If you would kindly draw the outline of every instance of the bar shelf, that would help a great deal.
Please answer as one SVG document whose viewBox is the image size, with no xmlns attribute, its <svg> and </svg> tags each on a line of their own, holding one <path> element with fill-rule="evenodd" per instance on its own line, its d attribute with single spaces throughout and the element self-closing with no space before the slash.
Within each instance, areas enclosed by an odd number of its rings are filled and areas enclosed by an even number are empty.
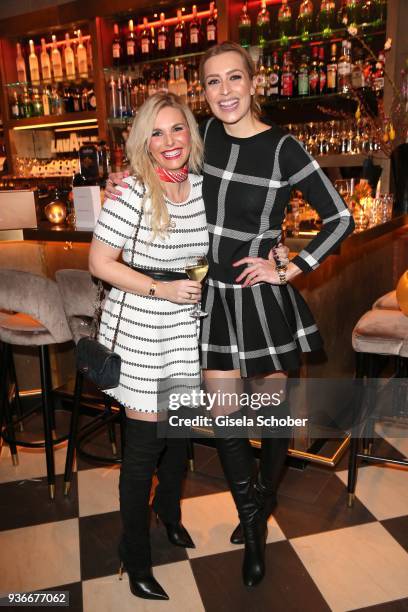
<svg viewBox="0 0 408 612">
<path fill-rule="evenodd" d="M 60 125 L 72 125 L 90 123 L 88 124 L 95 123 L 95 128 L 98 118 L 97 111 L 84 111 L 80 112 L 67 113 L 60 115 L 49 115 L 11 120 L 8 123 L 8 127 L 14 129 L 39 129 L 45 127 L 54 127 Z"/>
<path fill-rule="evenodd" d="M 141 60 L 131 65 L 126 64 L 119 66 L 104 67 L 103 72 L 108 76 L 118 76 L 124 73 L 128 76 L 136 76 L 136 69 L 147 65 L 164 63 L 169 62 L 174 62 L 178 60 L 184 61 L 190 58 L 198 58 L 205 54 L 203 50 L 198 52 L 181 54 L 169 56 L 157 57 L 150 59 Z"/>
</svg>

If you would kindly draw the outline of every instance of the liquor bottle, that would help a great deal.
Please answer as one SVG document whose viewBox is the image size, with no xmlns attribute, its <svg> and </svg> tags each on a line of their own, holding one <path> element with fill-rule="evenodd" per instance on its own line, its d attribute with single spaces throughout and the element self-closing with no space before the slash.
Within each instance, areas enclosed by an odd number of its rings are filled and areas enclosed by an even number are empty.
<svg viewBox="0 0 408 612">
<path fill-rule="evenodd" d="M 309 72 L 308 59 L 306 54 L 302 54 L 301 58 L 301 62 L 299 66 L 298 73 L 298 80 L 297 84 L 298 86 L 298 96 L 309 96 Z"/>
<path fill-rule="evenodd" d="M 155 73 L 151 71 L 150 75 L 149 82 L 148 80 L 147 92 L 148 98 L 156 93 L 157 93 L 157 81 L 155 77 Z"/>
<path fill-rule="evenodd" d="M 373 65 L 369 56 L 368 57 L 368 54 L 363 63 L 363 79 L 364 87 L 371 88 L 372 88 L 373 74 Z"/>
<path fill-rule="evenodd" d="M 342 50 L 341 55 L 338 62 L 337 79 L 337 91 L 341 93 L 345 93 L 349 91 L 351 84 L 351 63 L 350 52 L 351 44 L 346 40 L 342 40 Z"/>
<path fill-rule="evenodd" d="M 178 96 L 178 87 L 175 76 L 175 68 L 174 64 L 170 64 L 169 70 L 169 74 L 168 89 L 169 93 L 174 93 Z"/>
<path fill-rule="evenodd" d="M 364 2 L 361 8 L 361 18 L 363 23 L 369 23 L 374 22 L 376 18 L 375 15 L 375 8 L 376 8 L 374 3 L 373 0 L 364 0 Z"/>
<path fill-rule="evenodd" d="M 80 112 L 81 110 L 80 94 L 78 89 L 74 89 L 72 93 L 73 103 L 73 108 L 74 112 Z"/>
<path fill-rule="evenodd" d="M 24 58 L 22 54 L 21 44 L 17 42 L 16 46 L 17 50 L 16 62 L 17 72 L 17 81 L 21 83 L 26 83 L 27 81 L 26 67 Z"/>
<path fill-rule="evenodd" d="M 10 105 L 10 112 L 12 119 L 16 119 L 20 118 L 20 108 L 17 91 L 14 91 Z"/>
<path fill-rule="evenodd" d="M 266 0 L 262 0 L 261 4 L 261 8 L 257 16 L 256 27 L 256 42 L 259 47 L 264 48 L 267 44 L 271 37 L 271 33 L 270 14 L 267 8 L 266 4 Z"/>
<path fill-rule="evenodd" d="M 387 0 L 373 0 L 373 3 L 375 8 L 374 12 L 375 18 L 374 20 L 378 25 L 385 22 L 386 21 L 387 9 Z"/>
<path fill-rule="evenodd" d="M 278 99 L 280 94 L 281 71 L 279 63 L 279 56 L 277 51 L 274 51 L 272 61 L 272 69 L 269 75 L 268 92 L 268 99 Z"/>
<path fill-rule="evenodd" d="M 281 79 L 281 96 L 287 98 L 292 98 L 294 94 L 294 83 L 295 79 L 293 63 L 291 57 L 291 51 L 284 52 L 283 61 L 283 65 Z"/>
<path fill-rule="evenodd" d="M 157 83 L 157 91 L 166 93 L 169 91 L 168 88 L 168 84 L 167 80 L 165 77 L 164 69 L 159 73 L 159 77 Z"/>
<path fill-rule="evenodd" d="M 149 26 L 147 17 L 143 17 L 143 29 L 141 33 L 140 43 L 141 57 L 142 61 L 145 61 L 150 58 L 151 52 L 151 34 Z"/>
<path fill-rule="evenodd" d="M 112 66 L 119 66 L 123 64 L 123 47 L 118 24 L 114 24 L 114 37 L 112 43 Z"/>
<path fill-rule="evenodd" d="M 312 30 L 313 26 L 313 4 L 311 0 L 303 0 L 300 6 L 299 10 L 299 14 L 297 18 L 296 24 L 297 34 L 301 36 L 301 40 L 305 41 L 309 40 L 310 34 Z"/>
<path fill-rule="evenodd" d="M 160 25 L 158 29 L 157 38 L 157 50 L 159 56 L 167 56 L 169 53 L 169 49 L 170 45 L 168 28 L 165 24 L 165 15 L 162 11 L 160 14 Z"/>
<path fill-rule="evenodd" d="M 193 17 L 190 23 L 189 30 L 189 46 L 190 52 L 197 52 L 200 50 L 202 42 L 202 36 L 200 22 L 197 15 L 197 6 L 193 5 L 192 9 L 192 13 Z"/>
<path fill-rule="evenodd" d="M 177 85 L 178 93 L 183 102 L 183 103 L 187 104 L 187 95 L 188 87 L 187 82 L 184 76 L 184 65 L 181 63 L 179 67 L 179 77 Z"/>
<path fill-rule="evenodd" d="M 68 88 L 64 88 L 62 97 L 63 101 L 64 111 L 65 113 L 69 113 L 73 112 L 73 100 L 70 89 Z"/>
<path fill-rule="evenodd" d="M 197 99 L 195 83 L 193 76 L 193 72 L 190 68 L 188 72 L 187 85 L 187 101 L 188 105 L 193 112 L 195 112 L 197 105 Z"/>
<path fill-rule="evenodd" d="M 133 19 L 129 19 L 128 26 L 129 30 L 128 35 L 126 42 L 126 58 L 127 64 L 131 66 L 135 63 L 136 57 L 136 36 L 134 30 L 134 24 Z"/>
<path fill-rule="evenodd" d="M 177 23 L 174 30 L 174 37 L 173 41 L 174 47 L 174 54 L 180 54 L 185 51 L 186 45 L 185 26 L 184 22 L 182 18 L 182 13 L 181 9 L 177 9 Z"/>
<path fill-rule="evenodd" d="M 207 20 L 206 27 L 206 43 L 207 47 L 215 45 L 217 42 L 217 19 L 215 7 L 215 2 L 210 2 L 210 14 Z"/>
<path fill-rule="evenodd" d="M 346 11 L 346 6 L 347 0 L 341 0 L 340 6 L 338 11 L 337 14 L 337 21 L 338 25 L 342 26 L 347 25 L 348 21 L 348 19 Z"/>
<path fill-rule="evenodd" d="M 320 11 L 318 15 L 318 29 L 322 34 L 324 38 L 328 38 L 332 35 L 332 31 L 335 26 L 335 22 L 336 18 L 335 13 L 335 4 L 334 0 L 321 0 Z"/>
<path fill-rule="evenodd" d="M 32 116 L 43 116 L 44 113 L 43 106 L 39 93 L 38 89 L 34 88 L 33 91 L 32 112 Z"/>
<path fill-rule="evenodd" d="M 63 77 L 62 64 L 61 55 L 57 45 L 57 40 L 55 35 L 52 35 L 52 45 L 51 60 L 53 75 L 54 80 L 58 82 L 62 81 Z"/>
<path fill-rule="evenodd" d="M 57 89 L 55 87 L 52 89 L 51 96 L 51 107 L 52 111 L 51 114 L 56 115 L 61 115 L 63 114 L 63 110 L 62 99 L 58 93 Z"/>
<path fill-rule="evenodd" d="M 138 80 L 137 85 L 138 89 L 137 90 L 137 106 L 139 107 L 144 103 L 147 98 L 147 90 L 145 82 L 144 77 L 141 75 Z"/>
<path fill-rule="evenodd" d="M 110 77 L 109 88 L 110 113 L 111 118 L 117 118 L 118 116 L 117 92 L 117 85 L 114 77 L 113 75 Z"/>
<path fill-rule="evenodd" d="M 75 80 L 75 58 L 74 53 L 71 47 L 70 38 L 69 33 L 66 33 L 65 36 L 66 43 L 65 44 L 64 54 L 65 68 L 66 76 L 68 80 Z"/>
<path fill-rule="evenodd" d="M 258 62 L 256 80 L 256 94 L 261 104 L 265 102 L 266 96 L 267 85 L 266 74 L 266 69 L 263 56 L 261 55 L 259 58 Z"/>
<path fill-rule="evenodd" d="M 279 37 L 284 41 L 292 32 L 292 10 L 288 4 L 288 0 L 282 0 L 282 4 L 278 12 L 278 27 Z"/>
<path fill-rule="evenodd" d="M 29 118 L 33 116 L 32 101 L 31 103 L 30 95 L 29 95 L 27 87 L 24 87 L 23 99 L 24 117 Z"/>
<path fill-rule="evenodd" d="M 42 92 L 42 96 L 43 114 L 48 117 L 51 113 L 51 106 L 50 93 L 48 87 L 44 87 Z"/>
<path fill-rule="evenodd" d="M 327 72 L 324 47 L 320 45 L 319 50 L 319 62 L 318 66 L 319 76 L 319 94 L 321 95 L 326 93 L 327 81 Z"/>
<path fill-rule="evenodd" d="M 319 69 L 318 65 L 319 63 L 318 58 L 319 50 L 317 46 L 312 47 L 312 59 L 311 66 L 309 74 L 309 92 L 311 96 L 318 95 L 319 91 Z"/>
<path fill-rule="evenodd" d="M 51 82 L 51 64 L 49 55 L 47 51 L 45 39 L 41 37 L 41 51 L 40 58 L 42 78 L 43 82 L 47 83 Z"/>
<path fill-rule="evenodd" d="M 347 21 L 348 26 L 352 25 L 354 26 L 358 25 L 361 21 L 361 0 L 347 0 L 345 9 L 345 13 Z"/>
<path fill-rule="evenodd" d="M 363 54 L 362 49 L 358 48 L 355 53 L 355 60 L 352 65 L 351 74 L 351 84 L 354 89 L 360 89 L 364 87 L 364 82 L 363 59 Z"/>
<path fill-rule="evenodd" d="M 335 93 L 337 90 L 337 46 L 335 42 L 331 46 L 331 52 L 330 61 L 327 66 L 327 93 Z"/>
<path fill-rule="evenodd" d="M 122 84 L 122 77 L 120 74 L 117 81 L 117 116 L 118 118 L 122 118 L 126 116 L 125 104 L 124 99 L 124 95 Z"/>
<path fill-rule="evenodd" d="M 79 77 L 83 79 L 88 79 L 88 61 L 86 49 L 83 43 L 82 35 L 81 30 L 78 30 L 78 43 L 76 51 Z"/>
<path fill-rule="evenodd" d="M 40 75 L 39 64 L 38 59 L 36 54 L 33 40 L 29 40 L 29 46 L 30 52 L 29 57 L 29 61 L 30 77 L 31 81 L 34 85 L 39 84 L 40 80 Z"/>
<path fill-rule="evenodd" d="M 251 20 L 248 14 L 247 9 L 247 0 L 243 4 L 239 21 L 238 25 L 239 39 L 240 45 L 244 48 L 248 48 L 251 43 L 251 31 L 252 27 Z"/>
<path fill-rule="evenodd" d="M 372 87 L 376 94 L 378 96 L 382 95 L 384 88 L 384 74 L 385 56 L 381 51 L 379 54 L 377 63 L 376 63 L 372 81 Z"/>
<path fill-rule="evenodd" d="M 87 106 L 88 110 L 93 111 L 95 111 L 97 107 L 96 100 L 96 96 L 95 92 L 93 88 L 92 88 L 88 90 L 87 97 Z"/>
</svg>

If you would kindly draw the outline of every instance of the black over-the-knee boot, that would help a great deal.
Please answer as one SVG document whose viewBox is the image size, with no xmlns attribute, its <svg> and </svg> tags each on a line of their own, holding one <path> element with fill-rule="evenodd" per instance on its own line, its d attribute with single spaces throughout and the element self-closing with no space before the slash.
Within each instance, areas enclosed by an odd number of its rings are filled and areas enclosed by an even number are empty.
<svg viewBox="0 0 408 612">
<path fill-rule="evenodd" d="M 152 575 L 152 567 L 149 531 L 149 499 L 152 482 L 152 478 L 159 457 L 164 445 L 164 440 L 157 437 L 157 423 L 127 418 L 126 422 L 125 445 L 119 483 L 120 501 L 120 507 L 123 529 L 122 539 L 119 545 L 119 553 L 121 561 L 121 569 L 125 568 L 128 574 L 131 592 L 137 596 L 148 599 L 168 599 L 168 596 Z"/>
<path fill-rule="evenodd" d="M 262 580 L 265 570 L 264 554 L 265 544 L 265 531 L 263 521 L 259 521 L 259 510 L 255 500 L 253 483 L 254 457 L 249 440 L 245 438 L 216 437 L 216 443 L 222 466 L 237 508 L 243 531 L 243 537 L 245 545 L 244 560 L 242 570 L 244 585 L 249 586 L 254 586 Z"/>
<path fill-rule="evenodd" d="M 160 458 L 157 473 L 158 481 L 152 506 L 154 511 L 166 527 L 168 537 L 170 542 L 175 545 L 187 548 L 194 548 L 195 546 L 190 536 L 187 531 L 181 523 L 181 517 L 180 502 L 182 490 L 182 483 L 185 476 L 187 457 L 187 441 L 183 438 L 167 438 L 165 448 Z"/>
<path fill-rule="evenodd" d="M 260 515 L 266 523 L 269 517 L 275 509 L 277 502 L 277 492 L 283 471 L 284 466 L 291 437 L 291 427 L 264 427 L 262 433 L 260 460 L 258 476 L 255 486 L 255 496 L 256 502 L 260 510 Z M 285 400 L 276 411 L 268 409 L 268 413 L 263 416 L 269 416 L 274 415 L 281 419 L 290 416 L 289 404 Z M 244 543 L 243 532 L 240 523 L 233 532 L 231 536 L 230 541 L 235 544 L 240 544 Z"/>
</svg>

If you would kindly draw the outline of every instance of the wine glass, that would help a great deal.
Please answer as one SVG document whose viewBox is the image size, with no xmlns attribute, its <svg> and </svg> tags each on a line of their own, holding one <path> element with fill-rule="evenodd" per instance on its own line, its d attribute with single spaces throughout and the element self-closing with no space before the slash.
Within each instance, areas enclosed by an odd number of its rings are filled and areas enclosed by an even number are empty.
<svg viewBox="0 0 408 612">
<path fill-rule="evenodd" d="M 205 255 L 204 254 L 200 255 L 191 255 L 187 256 L 185 263 L 185 271 L 189 279 L 192 280 L 202 282 L 206 275 L 208 271 L 208 261 Z M 201 310 L 200 302 L 195 304 L 193 311 L 190 314 L 190 316 L 197 319 L 208 315 L 209 314 Z"/>
</svg>

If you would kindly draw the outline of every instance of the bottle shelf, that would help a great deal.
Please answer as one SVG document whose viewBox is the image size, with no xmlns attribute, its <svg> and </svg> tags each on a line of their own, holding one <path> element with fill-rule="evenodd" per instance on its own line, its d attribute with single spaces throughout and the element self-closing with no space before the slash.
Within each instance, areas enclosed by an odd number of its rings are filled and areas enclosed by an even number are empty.
<svg viewBox="0 0 408 612">
<path fill-rule="evenodd" d="M 357 167 L 361 167 L 367 158 L 372 157 L 374 162 L 378 162 L 386 159 L 382 153 L 377 151 L 374 151 L 366 154 L 358 153 L 335 154 L 317 155 L 314 157 L 322 168 Z"/>
<path fill-rule="evenodd" d="M 55 87 L 61 87 L 59 86 L 67 87 L 82 86 L 85 84 L 94 85 L 94 77 L 93 73 L 84 78 L 82 77 L 78 77 L 74 80 L 65 79 L 57 81 L 53 80 L 45 82 L 41 80 L 40 82 L 34 84 L 30 81 L 24 82 L 15 82 L 5 83 L 4 87 L 9 89 L 24 88 L 32 88 Z"/>
<path fill-rule="evenodd" d="M 345 114 L 344 119 L 353 115 L 357 108 L 358 102 L 354 96 L 350 93 L 330 93 L 317 96 L 308 96 L 288 98 L 281 98 L 274 100 L 269 100 L 261 104 L 262 109 L 266 117 L 270 116 L 273 121 L 278 124 L 299 123 L 306 123 L 312 121 L 329 121 L 330 119 L 341 118 L 331 115 L 330 111 L 338 112 Z M 367 103 L 375 114 L 377 111 L 377 99 L 372 89 L 360 90 Z M 326 113 L 324 109 L 328 109 Z"/>
<path fill-rule="evenodd" d="M 152 59 L 148 59 L 139 61 L 130 66 L 126 64 L 119 66 L 106 67 L 103 69 L 105 74 L 111 76 L 111 75 L 116 76 L 125 73 L 130 76 L 135 73 L 136 69 L 146 65 L 157 64 L 179 60 L 184 60 L 192 58 L 197 58 L 202 56 L 206 51 L 200 51 L 198 52 L 181 54 L 161 57 L 157 57 Z"/>
<path fill-rule="evenodd" d="M 97 111 L 82 111 L 84 112 L 71 113 L 67 113 L 60 115 L 52 115 L 32 117 L 30 118 L 14 119 L 7 122 L 7 126 L 12 129 L 38 129 L 48 127 L 83 124 L 93 124 L 94 123 L 97 128 Z"/>
<path fill-rule="evenodd" d="M 347 31 L 347 27 L 336 28 L 331 30 L 330 36 L 325 36 L 323 31 L 315 32 L 310 32 L 308 40 L 303 40 L 301 35 L 295 35 L 282 38 L 276 38 L 266 41 L 264 50 L 287 50 L 305 47 L 306 46 L 313 46 L 317 44 L 328 44 L 339 42 L 345 38 L 350 36 Z M 384 36 L 386 32 L 384 23 L 372 22 L 374 23 L 366 23 L 358 25 L 358 33 L 364 38 L 378 36 Z M 284 39 L 286 44 L 281 44 Z"/>
</svg>

